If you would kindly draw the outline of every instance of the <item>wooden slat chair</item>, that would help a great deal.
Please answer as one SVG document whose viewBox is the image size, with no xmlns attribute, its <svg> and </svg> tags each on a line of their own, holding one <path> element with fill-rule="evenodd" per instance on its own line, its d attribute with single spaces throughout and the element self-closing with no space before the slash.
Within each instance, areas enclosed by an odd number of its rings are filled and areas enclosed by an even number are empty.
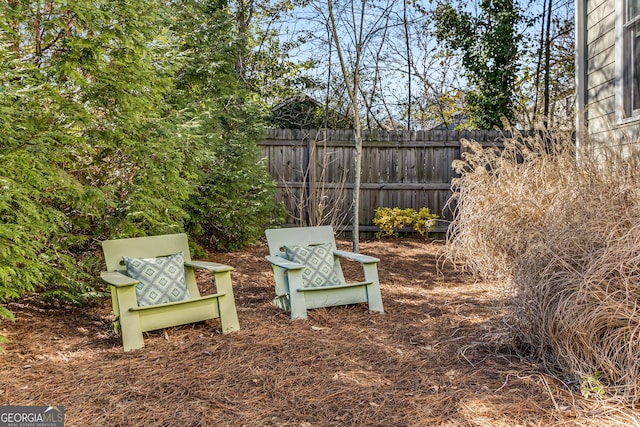
<svg viewBox="0 0 640 427">
<path fill-rule="evenodd" d="M 230 266 L 206 261 L 191 261 L 186 233 L 102 241 L 107 270 L 101 273 L 101 278 L 110 285 L 113 311 L 122 339 L 124 352 L 144 347 L 143 332 L 211 319 L 219 317 L 223 334 L 239 330 L 239 326 L 230 273 L 234 269 Z M 213 272 L 217 293 L 211 295 L 201 296 L 195 278 L 194 269 L 203 269 Z M 157 262 L 164 263 L 161 267 L 171 271 L 170 275 L 176 274 L 167 280 L 162 279 L 160 273 L 150 280 L 140 276 L 140 280 L 130 277 L 155 272 Z M 178 297 L 158 296 L 161 292 L 156 290 L 159 283 L 173 287 L 169 290 Z"/>
<path fill-rule="evenodd" d="M 378 258 L 337 249 L 333 230 L 331 226 L 307 227 L 269 229 L 265 230 L 269 250 L 269 254 L 266 258 L 271 265 L 274 273 L 276 296 L 274 303 L 282 310 L 290 313 L 292 319 L 307 319 L 307 309 L 360 303 L 366 302 L 371 312 L 384 312 L 377 269 Z M 340 258 L 350 259 L 361 263 L 364 275 L 364 282 L 346 283 L 340 264 Z"/>
</svg>

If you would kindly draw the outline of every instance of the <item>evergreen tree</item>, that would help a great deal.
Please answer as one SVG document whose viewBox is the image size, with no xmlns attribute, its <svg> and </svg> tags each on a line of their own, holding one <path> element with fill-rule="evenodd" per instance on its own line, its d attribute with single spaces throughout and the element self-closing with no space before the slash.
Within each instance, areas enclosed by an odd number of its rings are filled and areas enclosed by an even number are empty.
<svg viewBox="0 0 640 427">
<path fill-rule="evenodd" d="M 267 223 L 277 211 L 272 195 L 273 186 L 263 168 L 256 164 L 256 118 L 238 88 L 229 57 L 239 50 L 221 4 L 202 2 L 164 2 L 160 0 L 130 0 L 126 2 L 76 0 L 72 2 L 6 2 L 0 5 L 0 189 L 0 303 L 32 291 L 43 291 L 42 296 L 78 303 L 95 294 L 97 270 L 103 268 L 97 243 L 106 238 L 178 232 L 188 228 L 207 236 L 209 224 L 224 224 L 229 244 L 215 242 L 218 247 L 238 247 L 258 237 L 257 224 Z M 210 3 L 215 11 L 205 25 L 197 20 L 205 15 L 182 16 L 189 25 L 180 25 L 168 19 L 184 8 L 207 7 Z M 233 221 L 218 216 L 220 207 Z M 238 218 L 245 218 L 245 223 L 234 228 Z M 4 308 L 0 308 L 0 316 L 11 316 Z"/>
<path fill-rule="evenodd" d="M 0 31 L 0 166 L 0 302 L 19 296 L 61 278 L 63 269 L 71 272 L 66 280 L 74 280 L 74 259 L 68 252 L 75 240 L 69 232 L 69 226 L 64 207 L 72 203 L 76 204 L 78 210 L 83 210 L 91 196 L 69 172 L 60 166 L 75 162 L 76 150 L 66 150 L 65 146 L 78 141 L 77 136 L 65 130 L 75 122 L 81 127 L 84 115 L 76 109 L 62 103 L 58 89 L 47 82 L 41 71 L 30 62 L 22 61 L 17 57 L 14 44 L 8 42 L 7 31 Z M 11 317 L 10 312 L 0 306 L 0 317 Z M 77 151 L 83 151 L 88 147 L 84 146 Z"/>
<path fill-rule="evenodd" d="M 438 5 L 435 15 L 437 40 L 444 41 L 451 49 L 462 52 L 462 63 L 472 90 L 465 95 L 470 112 L 470 124 L 472 128 L 483 129 L 502 128 L 502 117 L 512 122 L 514 118 L 515 81 L 518 68 L 518 47 L 519 37 L 516 32 L 516 27 L 521 18 L 517 5 L 511 0 L 481 0 L 480 5 L 480 14 L 476 17 L 464 10 L 456 10 L 448 3 Z"/>
<path fill-rule="evenodd" d="M 188 209 L 191 216 L 189 227 L 191 234 L 203 245 L 222 250 L 236 250 L 262 237 L 264 225 L 281 223 L 284 219 L 284 208 L 274 202 L 275 184 L 263 164 L 258 161 L 259 153 L 257 143 L 264 134 L 266 123 L 266 113 L 244 88 L 235 71 L 237 60 L 243 55 L 245 46 L 234 27 L 234 22 L 223 2 L 214 0 L 182 2 L 174 12 L 173 31 L 182 61 L 176 77 L 176 87 L 172 101 L 174 110 L 187 115 L 190 119 L 180 130 L 183 143 L 189 146 L 191 156 L 188 160 L 193 179 L 197 182 L 197 190 L 189 200 Z"/>
</svg>

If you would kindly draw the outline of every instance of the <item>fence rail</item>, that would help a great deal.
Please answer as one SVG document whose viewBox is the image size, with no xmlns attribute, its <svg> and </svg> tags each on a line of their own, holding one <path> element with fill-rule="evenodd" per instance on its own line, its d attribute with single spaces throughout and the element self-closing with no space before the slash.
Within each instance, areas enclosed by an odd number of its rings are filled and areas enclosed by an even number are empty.
<svg viewBox="0 0 640 427">
<path fill-rule="evenodd" d="M 370 230 L 375 209 L 379 207 L 393 207 L 418 209 L 426 207 L 446 221 L 452 219 L 451 207 L 447 203 L 451 195 L 451 181 L 456 175 L 452 168 L 452 161 L 461 158 L 464 148 L 461 143 L 462 139 L 474 140 L 486 146 L 499 145 L 505 134 L 497 131 L 377 131 L 363 132 L 362 166 L 359 215 L 361 228 Z M 289 213 L 289 223 L 310 225 L 322 223 L 330 223 L 343 229 L 349 229 L 352 214 L 351 210 L 354 182 L 353 166 L 355 154 L 353 132 L 348 130 L 305 130 L 269 129 L 265 138 L 259 145 L 271 176 L 277 183 L 276 199 L 283 202 Z"/>
</svg>

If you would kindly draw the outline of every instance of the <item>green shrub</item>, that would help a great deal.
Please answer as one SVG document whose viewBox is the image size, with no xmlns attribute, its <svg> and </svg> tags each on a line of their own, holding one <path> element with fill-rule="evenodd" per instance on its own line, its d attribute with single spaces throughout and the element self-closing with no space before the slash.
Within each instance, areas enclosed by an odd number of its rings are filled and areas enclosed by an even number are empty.
<svg viewBox="0 0 640 427">
<path fill-rule="evenodd" d="M 195 242 L 205 247 L 223 251 L 238 250 L 262 237 L 264 227 L 281 223 L 284 219 L 284 207 L 276 202 L 273 197 L 276 187 L 264 164 L 258 160 L 261 156 L 257 143 L 263 136 L 267 116 L 264 107 L 245 91 L 244 86 L 235 76 L 234 68 L 242 46 L 233 34 L 232 21 L 225 8 L 212 1 L 176 5 L 174 31 L 182 35 L 180 44 L 182 62 L 175 81 L 176 89 L 170 97 L 174 110 L 189 115 L 188 125 L 180 128 L 182 142 L 189 147 L 189 155 L 186 159 L 186 168 L 195 187 L 184 207 L 190 216 L 185 227 Z M 212 39 L 220 41 L 212 44 Z"/>
<path fill-rule="evenodd" d="M 414 231 L 423 236 L 428 232 L 432 230 L 435 224 L 435 220 L 439 216 L 430 212 L 429 208 L 421 208 L 418 212 L 410 208 L 403 209 L 397 208 L 382 207 L 375 210 L 373 224 L 380 228 L 380 232 L 376 233 L 377 238 L 385 236 L 398 236 L 398 230 L 407 227 L 412 227 Z"/>
<path fill-rule="evenodd" d="M 258 156 L 257 145 L 253 142 L 254 136 L 235 132 L 235 136 L 218 145 L 215 150 L 215 161 L 201 165 L 202 178 L 197 193 L 189 200 L 188 209 L 191 219 L 187 227 L 191 236 L 201 245 L 221 251 L 233 251 L 255 242 L 263 235 L 263 228 L 283 223 L 285 216 L 284 205 L 276 203 L 274 197 L 275 185 L 265 166 L 255 160 Z"/>
</svg>

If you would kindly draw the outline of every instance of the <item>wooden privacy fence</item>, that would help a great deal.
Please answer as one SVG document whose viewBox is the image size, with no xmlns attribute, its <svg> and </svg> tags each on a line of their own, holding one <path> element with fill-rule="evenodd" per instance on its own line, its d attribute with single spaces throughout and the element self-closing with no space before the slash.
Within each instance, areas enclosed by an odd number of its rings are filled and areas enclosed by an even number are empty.
<svg viewBox="0 0 640 427">
<path fill-rule="evenodd" d="M 422 131 L 391 131 L 376 130 L 363 132 L 362 170 L 359 214 L 361 231 L 375 231 L 372 222 L 376 207 L 412 208 L 418 211 L 425 206 L 445 220 L 452 220 L 451 206 L 446 205 L 451 195 L 451 181 L 456 175 L 452 168 L 452 162 L 460 157 L 463 150 L 460 139 L 470 139 L 486 145 L 499 145 L 504 133 L 496 131 L 452 131 L 444 130 Z M 354 184 L 354 158 L 355 152 L 353 130 L 306 130 L 270 129 L 259 144 L 271 175 L 277 183 L 276 199 L 283 202 L 289 213 L 289 223 L 306 225 L 331 224 L 343 230 L 350 230 L 352 212 L 351 208 Z M 438 231 L 446 230 L 446 221 L 438 223 Z"/>
</svg>

